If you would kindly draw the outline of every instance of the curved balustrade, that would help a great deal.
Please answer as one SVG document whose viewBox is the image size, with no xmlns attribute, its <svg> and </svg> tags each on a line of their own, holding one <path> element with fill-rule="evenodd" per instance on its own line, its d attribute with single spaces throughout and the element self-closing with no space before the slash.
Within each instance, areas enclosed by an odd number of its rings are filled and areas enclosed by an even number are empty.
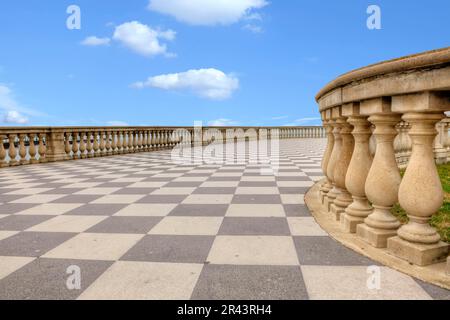
<svg viewBox="0 0 450 320">
<path fill-rule="evenodd" d="M 450 110 L 450 48 L 446 48 L 376 64 L 350 72 L 336 79 L 319 92 L 316 98 L 327 132 L 328 144 L 322 166 L 326 178 L 322 183 L 319 195 L 325 210 L 340 222 L 344 232 L 356 233 L 359 238 L 376 248 L 387 248 L 389 253 L 416 265 L 423 266 L 443 261 L 448 257 L 449 245 L 442 242 L 436 231 L 428 222 L 443 204 L 443 191 L 435 165 L 450 161 L 449 144 L 449 130 L 450 118 L 444 113 Z M 410 222 L 402 226 L 391 213 L 392 207 L 398 202 L 407 212 Z M 406 168 L 405 176 L 401 178 L 399 168 Z"/>
<path fill-rule="evenodd" d="M 39 163 L 92 158 L 173 148 L 178 145 L 191 146 L 197 141 L 204 146 L 219 140 L 228 141 L 238 141 L 250 138 L 266 139 L 271 137 L 267 133 L 277 129 L 277 138 L 285 139 L 302 138 L 324 138 L 326 133 L 324 127 L 281 127 L 277 128 L 247 127 L 232 128 L 228 127 L 202 127 L 201 132 L 197 134 L 194 127 L 154 127 L 150 128 L 140 127 L 79 127 L 57 128 L 18 128 L 6 127 L 0 129 L 0 167 Z M 266 132 L 265 137 L 261 136 L 261 132 Z M 226 139 L 230 134 L 234 139 Z"/>
</svg>

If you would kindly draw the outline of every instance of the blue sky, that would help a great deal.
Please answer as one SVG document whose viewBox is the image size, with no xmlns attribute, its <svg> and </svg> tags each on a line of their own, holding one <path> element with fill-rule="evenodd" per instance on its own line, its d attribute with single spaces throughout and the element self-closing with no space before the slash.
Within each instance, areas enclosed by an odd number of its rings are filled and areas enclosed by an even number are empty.
<svg viewBox="0 0 450 320">
<path fill-rule="evenodd" d="M 202 121 L 206 124 L 252 125 L 314 125 L 320 123 L 314 96 L 328 82 L 344 72 L 379 61 L 450 45 L 450 0 L 377 0 L 317 1 L 285 0 L 137 0 L 129 1 L 97 0 L 47 1 L 3 0 L 0 5 L 0 125 L 104 125 L 113 124 L 146 125 L 193 125 L 193 121 Z M 382 30 L 370 30 L 366 27 L 367 7 L 373 3 L 381 8 Z M 67 7 L 73 4 L 81 8 L 81 30 L 70 30 L 66 27 Z"/>
</svg>

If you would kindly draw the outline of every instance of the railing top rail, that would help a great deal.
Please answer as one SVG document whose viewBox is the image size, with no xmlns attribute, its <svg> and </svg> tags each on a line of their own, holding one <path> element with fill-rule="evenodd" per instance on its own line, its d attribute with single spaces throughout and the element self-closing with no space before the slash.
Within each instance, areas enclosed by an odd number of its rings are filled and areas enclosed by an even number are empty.
<svg viewBox="0 0 450 320">
<path fill-rule="evenodd" d="M 450 47 L 434 50 L 386 61 L 374 64 L 345 73 L 329 83 L 323 88 L 319 92 L 315 97 L 318 102 L 328 93 L 333 90 L 350 84 L 354 82 L 361 81 L 365 79 L 377 77 L 393 73 L 407 72 L 412 70 L 416 70 L 430 68 L 436 68 L 450 66 Z"/>
<path fill-rule="evenodd" d="M 193 126 L 127 126 L 120 127 L 116 126 L 76 126 L 68 127 L 70 126 L 45 127 L 41 126 L 33 127 L 12 127 L 0 127 L 0 132 L 8 132 L 25 133 L 38 132 L 42 133 L 54 131 L 62 131 L 60 130 L 69 131 L 82 131 L 111 130 L 165 130 L 188 129 L 194 129 Z M 322 126 L 225 126 L 205 126 L 201 128 L 208 129 L 276 129 L 288 129 L 315 128 L 319 128 Z"/>
</svg>

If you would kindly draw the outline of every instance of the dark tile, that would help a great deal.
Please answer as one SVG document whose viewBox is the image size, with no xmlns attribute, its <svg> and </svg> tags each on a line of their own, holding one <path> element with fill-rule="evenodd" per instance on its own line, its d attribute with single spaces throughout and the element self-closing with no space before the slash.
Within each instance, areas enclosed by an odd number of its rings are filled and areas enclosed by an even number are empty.
<svg viewBox="0 0 450 320">
<path fill-rule="evenodd" d="M 107 216 L 111 216 L 113 215 L 127 206 L 126 204 L 87 204 L 66 213 L 64 214 L 67 215 L 88 215 Z"/>
<path fill-rule="evenodd" d="M 169 188 L 185 188 L 198 187 L 204 182 L 197 182 L 191 181 L 193 182 L 171 182 L 165 185 L 164 186 L 164 187 Z"/>
<path fill-rule="evenodd" d="M 260 236 L 264 235 L 273 236 L 286 236 L 290 235 L 290 231 L 288 223 L 286 218 L 265 218 L 257 217 L 259 218 L 236 217 L 225 217 L 219 231 L 219 235 L 247 235 Z"/>
<path fill-rule="evenodd" d="M 0 214 L 12 214 L 20 212 L 33 207 L 37 206 L 39 204 L 29 204 L 10 203 L 6 204 L 1 204 L 0 207 Z M 20 197 L 23 198 L 23 196 Z"/>
<path fill-rule="evenodd" d="M 136 245 L 125 254 L 120 260 L 137 261 L 160 262 L 195 263 L 205 263 L 214 240 L 214 237 L 210 236 L 185 236 L 163 235 L 147 235 Z"/>
<path fill-rule="evenodd" d="M 136 203 L 151 203 L 166 204 L 181 203 L 186 197 L 187 199 L 187 195 L 149 195 L 137 201 Z"/>
<path fill-rule="evenodd" d="M 277 187 L 277 183 L 274 181 L 263 181 L 259 182 L 255 181 L 242 181 L 239 183 L 239 187 Z"/>
<path fill-rule="evenodd" d="M 56 188 L 58 189 L 54 189 L 41 193 L 42 194 L 48 194 L 67 195 L 71 195 L 75 193 L 83 190 L 83 188 Z"/>
<path fill-rule="evenodd" d="M 311 181 L 311 179 L 307 176 L 295 176 L 291 177 L 287 176 L 276 176 L 276 181 Z"/>
<path fill-rule="evenodd" d="M 377 263 L 345 247 L 329 237 L 323 237 L 317 236 L 305 237 L 302 236 L 298 237 L 294 237 L 294 242 L 298 255 L 299 260 L 301 265 L 317 265 L 348 266 L 356 266 L 363 265 L 361 266 L 377 265 Z"/>
<path fill-rule="evenodd" d="M 23 231 L 34 226 L 52 218 L 54 216 L 36 215 L 11 215 L 0 220 L 0 230 L 7 231 Z"/>
<path fill-rule="evenodd" d="M 310 187 L 279 187 L 279 190 L 280 194 L 305 194 L 309 191 Z"/>
<path fill-rule="evenodd" d="M 417 279 L 414 280 L 435 300 L 450 300 L 450 290 L 445 289 L 425 282 Z"/>
<path fill-rule="evenodd" d="M 122 188 L 117 191 L 112 193 L 114 195 L 148 195 L 153 192 L 159 189 L 160 188 Z"/>
<path fill-rule="evenodd" d="M 301 271 L 300 267 L 296 266 L 248 266 L 226 265 L 205 265 L 194 290 L 191 298 L 194 300 L 304 300 L 308 299 L 308 295 Z"/>
<path fill-rule="evenodd" d="M 33 261 L 0 281 L 0 299 L 7 300 L 68 300 L 75 299 L 97 279 L 107 268 L 111 266 L 112 262 L 102 261 L 69 260 L 57 259 L 49 259 L 41 258 Z M 70 290 L 67 286 L 67 282 L 71 283 L 69 277 L 74 274 L 72 270 L 67 268 L 74 266 L 79 267 L 81 279 L 81 288 Z"/>
<path fill-rule="evenodd" d="M 77 195 L 71 194 L 64 197 L 62 197 L 51 202 L 52 203 L 88 203 L 96 200 L 104 196 L 100 195 Z"/>
<path fill-rule="evenodd" d="M 125 188 L 130 185 L 134 184 L 135 183 L 125 182 L 107 182 L 96 186 L 96 188 Z"/>
<path fill-rule="evenodd" d="M 17 188 L 13 189 L 11 188 L 0 188 L 0 195 L 4 195 L 4 194 L 19 190 L 21 189 Z M 6 187 L 12 183 L 8 183 L 8 185 L 2 185 L 2 187 Z"/>
<path fill-rule="evenodd" d="M 76 235 L 76 233 L 37 232 L 22 232 L 1 241 L 0 242 L 0 256 L 16 256 L 39 257 Z"/>
<path fill-rule="evenodd" d="M 291 217 L 310 217 L 311 215 L 310 211 L 309 210 L 306 205 L 284 205 L 285 213 L 286 211 L 286 216 Z"/>
<path fill-rule="evenodd" d="M 215 204 L 209 205 L 187 204 L 180 204 L 173 210 L 171 212 L 168 216 L 190 216 L 213 217 L 224 217 L 226 214 L 229 205 L 223 205 Z"/>
<path fill-rule="evenodd" d="M 280 195 L 234 195 L 232 200 L 232 204 L 280 204 L 282 203 Z"/>
<path fill-rule="evenodd" d="M 217 177 L 210 177 L 205 181 L 212 181 L 210 182 L 217 181 L 240 181 L 241 179 L 241 177 L 240 176 L 234 177 L 220 177 L 215 176 Z"/>
<path fill-rule="evenodd" d="M 236 188 L 234 187 L 228 188 L 230 187 L 207 187 L 203 188 L 198 188 L 192 193 L 195 194 L 234 194 L 236 190 Z"/>
<path fill-rule="evenodd" d="M 146 234 L 157 224 L 162 220 L 162 217 L 110 217 L 97 224 L 85 232 L 92 233 L 111 233 L 134 234 Z"/>
</svg>

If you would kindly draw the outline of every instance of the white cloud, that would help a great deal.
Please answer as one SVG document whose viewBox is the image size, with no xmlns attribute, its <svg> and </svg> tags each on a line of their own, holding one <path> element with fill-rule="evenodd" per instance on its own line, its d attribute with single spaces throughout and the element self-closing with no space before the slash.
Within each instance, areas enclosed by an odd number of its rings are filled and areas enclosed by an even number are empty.
<svg viewBox="0 0 450 320">
<path fill-rule="evenodd" d="M 110 38 L 106 37 L 105 38 L 101 38 L 94 36 L 90 36 L 81 42 L 82 45 L 89 46 L 105 46 L 110 44 Z"/>
<path fill-rule="evenodd" d="M 138 88 L 151 87 L 166 90 L 190 90 L 200 97 L 215 100 L 224 100 L 230 98 L 235 90 L 239 89 L 239 79 L 232 74 L 226 74 L 220 70 L 209 68 L 211 69 L 206 69 L 190 70 L 186 72 L 160 75 L 148 78 L 147 81 L 134 83 L 131 87 Z"/>
<path fill-rule="evenodd" d="M 111 121 L 107 122 L 108 127 L 109 126 L 118 127 L 125 127 L 130 125 L 126 122 L 122 121 Z"/>
<path fill-rule="evenodd" d="M 320 120 L 322 119 L 318 117 L 310 117 L 308 118 L 303 118 L 295 120 L 295 122 L 299 123 L 304 122 L 308 122 Z"/>
<path fill-rule="evenodd" d="M 24 124 L 28 123 L 29 119 L 17 111 L 7 111 L 3 118 L 3 122 L 9 124 Z"/>
<path fill-rule="evenodd" d="M 277 117 L 273 117 L 270 119 L 275 120 L 281 120 L 289 118 L 289 116 L 275 116 Z"/>
<path fill-rule="evenodd" d="M 193 25 L 230 25 L 248 17 L 252 18 L 257 17 L 255 10 L 265 7 L 269 3 L 265 0 L 188 0 L 150 0 L 148 8 L 154 11 L 173 16 L 178 20 Z"/>
<path fill-rule="evenodd" d="M 162 31 L 153 29 L 150 27 L 137 21 L 133 21 L 131 22 L 123 23 L 115 28 L 113 39 L 120 42 L 125 46 L 135 52 L 144 56 L 167 55 L 172 57 L 172 54 L 168 53 L 166 44 L 161 43 L 160 40 L 166 40 L 171 41 L 175 39 L 176 33 L 175 31 L 171 30 Z"/>
<path fill-rule="evenodd" d="M 264 31 L 262 27 L 257 25 L 251 24 L 247 24 L 242 28 L 253 33 L 259 34 L 257 33 L 263 33 L 263 31 Z"/>
<path fill-rule="evenodd" d="M 11 89 L 6 85 L 0 83 L 0 113 L 1 111 L 0 121 L 11 124 L 13 123 L 18 124 L 23 124 L 28 122 L 28 117 L 33 116 L 48 116 L 43 113 L 21 106 L 16 100 Z"/>
<path fill-rule="evenodd" d="M 226 127 L 239 126 L 239 122 L 228 119 L 222 118 L 223 119 L 219 119 L 213 120 L 208 122 L 208 126 L 213 127 Z"/>
</svg>

